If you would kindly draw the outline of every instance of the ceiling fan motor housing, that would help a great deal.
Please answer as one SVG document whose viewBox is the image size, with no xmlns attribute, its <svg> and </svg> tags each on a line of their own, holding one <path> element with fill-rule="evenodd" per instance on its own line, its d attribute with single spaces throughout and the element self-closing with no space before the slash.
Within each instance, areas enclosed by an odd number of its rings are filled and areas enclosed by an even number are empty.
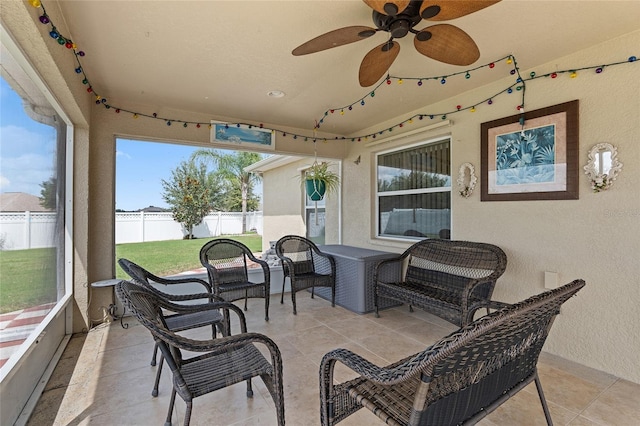
<svg viewBox="0 0 640 426">
<path fill-rule="evenodd" d="M 410 30 L 422 20 L 422 18 L 419 13 L 420 2 L 411 2 L 407 8 L 399 14 L 394 16 L 385 15 L 374 10 L 372 16 L 374 24 L 381 30 L 389 32 L 395 38 L 401 38 L 407 35 Z"/>
</svg>

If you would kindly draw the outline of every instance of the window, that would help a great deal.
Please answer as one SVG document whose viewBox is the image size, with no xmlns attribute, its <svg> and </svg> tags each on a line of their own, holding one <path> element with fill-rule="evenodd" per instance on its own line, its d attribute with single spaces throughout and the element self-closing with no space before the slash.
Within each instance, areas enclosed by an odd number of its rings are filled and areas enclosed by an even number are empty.
<svg viewBox="0 0 640 426">
<path fill-rule="evenodd" d="M 70 187 L 73 130 L 70 123 L 44 83 L 38 76 L 8 33 L 0 26 L 2 39 L 0 61 L 0 140 L 0 270 L 0 313 L 3 319 L 0 334 L 0 392 L 7 395 L 7 404 L 3 405 L 0 424 L 13 424 L 27 403 L 39 382 L 47 378 L 43 375 L 49 361 L 53 359 L 59 347 L 66 342 L 71 331 L 71 271 L 72 205 L 67 192 Z"/>
<path fill-rule="evenodd" d="M 450 239 L 451 204 L 450 139 L 441 139 L 414 146 L 377 154 L 377 236 L 388 237 L 408 239 L 437 238 Z"/>
</svg>

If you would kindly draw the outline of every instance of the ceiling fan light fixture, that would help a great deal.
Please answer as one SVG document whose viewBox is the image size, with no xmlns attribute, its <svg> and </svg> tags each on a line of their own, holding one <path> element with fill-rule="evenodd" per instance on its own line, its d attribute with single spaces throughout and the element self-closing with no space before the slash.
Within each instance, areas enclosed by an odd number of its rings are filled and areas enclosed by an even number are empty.
<svg viewBox="0 0 640 426">
<path fill-rule="evenodd" d="M 410 27 L 409 22 L 402 19 L 392 23 L 389 29 L 391 35 L 395 38 L 401 38 L 407 35 L 409 31 Z"/>
</svg>

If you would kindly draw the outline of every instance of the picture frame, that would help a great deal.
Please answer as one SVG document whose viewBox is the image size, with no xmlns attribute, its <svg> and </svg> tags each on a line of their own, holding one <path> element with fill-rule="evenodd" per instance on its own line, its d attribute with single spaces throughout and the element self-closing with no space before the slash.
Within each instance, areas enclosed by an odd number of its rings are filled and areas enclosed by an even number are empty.
<svg viewBox="0 0 640 426">
<path fill-rule="evenodd" d="M 579 133 L 578 120 L 579 106 L 578 99 L 568 102 L 487 122 L 481 124 L 481 201 L 560 200 L 579 199 L 579 169 L 578 165 Z"/>
<path fill-rule="evenodd" d="M 233 124 L 211 121 L 211 125 L 210 142 L 217 143 L 235 145 L 241 145 L 251 149 L 264 149 L 275 150 L 275 133 L 270 129 L 265 129 L 255 125 Z"/>
</svg>

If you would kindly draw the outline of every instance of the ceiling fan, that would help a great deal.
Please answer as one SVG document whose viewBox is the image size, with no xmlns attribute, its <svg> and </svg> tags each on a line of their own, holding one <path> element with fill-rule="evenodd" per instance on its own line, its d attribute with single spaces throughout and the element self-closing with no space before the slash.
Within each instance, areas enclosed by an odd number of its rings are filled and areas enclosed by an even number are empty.
<svg viewBox="0 0 640 426">
<path fill-rule="evenodd" d="M 377 82 L 388 70 L 400 51 L 400 44 L 393 39 L 401 38 L 410 33 L 414 34 L 414 45 L 418 52 L 432 59 L 452 65 L 470 65 L 481 56 L 477 45 L 468 34 L 456 26 L 448 24 L 435 24 L 419 30 L 413 29 L 421 20 L 442 21 L 450 20 L 470 14 L 492 5 L 500 1 L 462 0 L 362 0 L 373 9 L 372 16 L 376 28 L 361 26 L 351 26 L 337 29 L 323 34 L 304 43 L 293 50 L 292 54 L 296 56 L 304 55 L 348 44 L 371 37 L 378 31 L 389 32 L 389 39 L 366 54 L 360 66 L 359 79 L 361 87 L 368 87 Z"/>
</svg>

